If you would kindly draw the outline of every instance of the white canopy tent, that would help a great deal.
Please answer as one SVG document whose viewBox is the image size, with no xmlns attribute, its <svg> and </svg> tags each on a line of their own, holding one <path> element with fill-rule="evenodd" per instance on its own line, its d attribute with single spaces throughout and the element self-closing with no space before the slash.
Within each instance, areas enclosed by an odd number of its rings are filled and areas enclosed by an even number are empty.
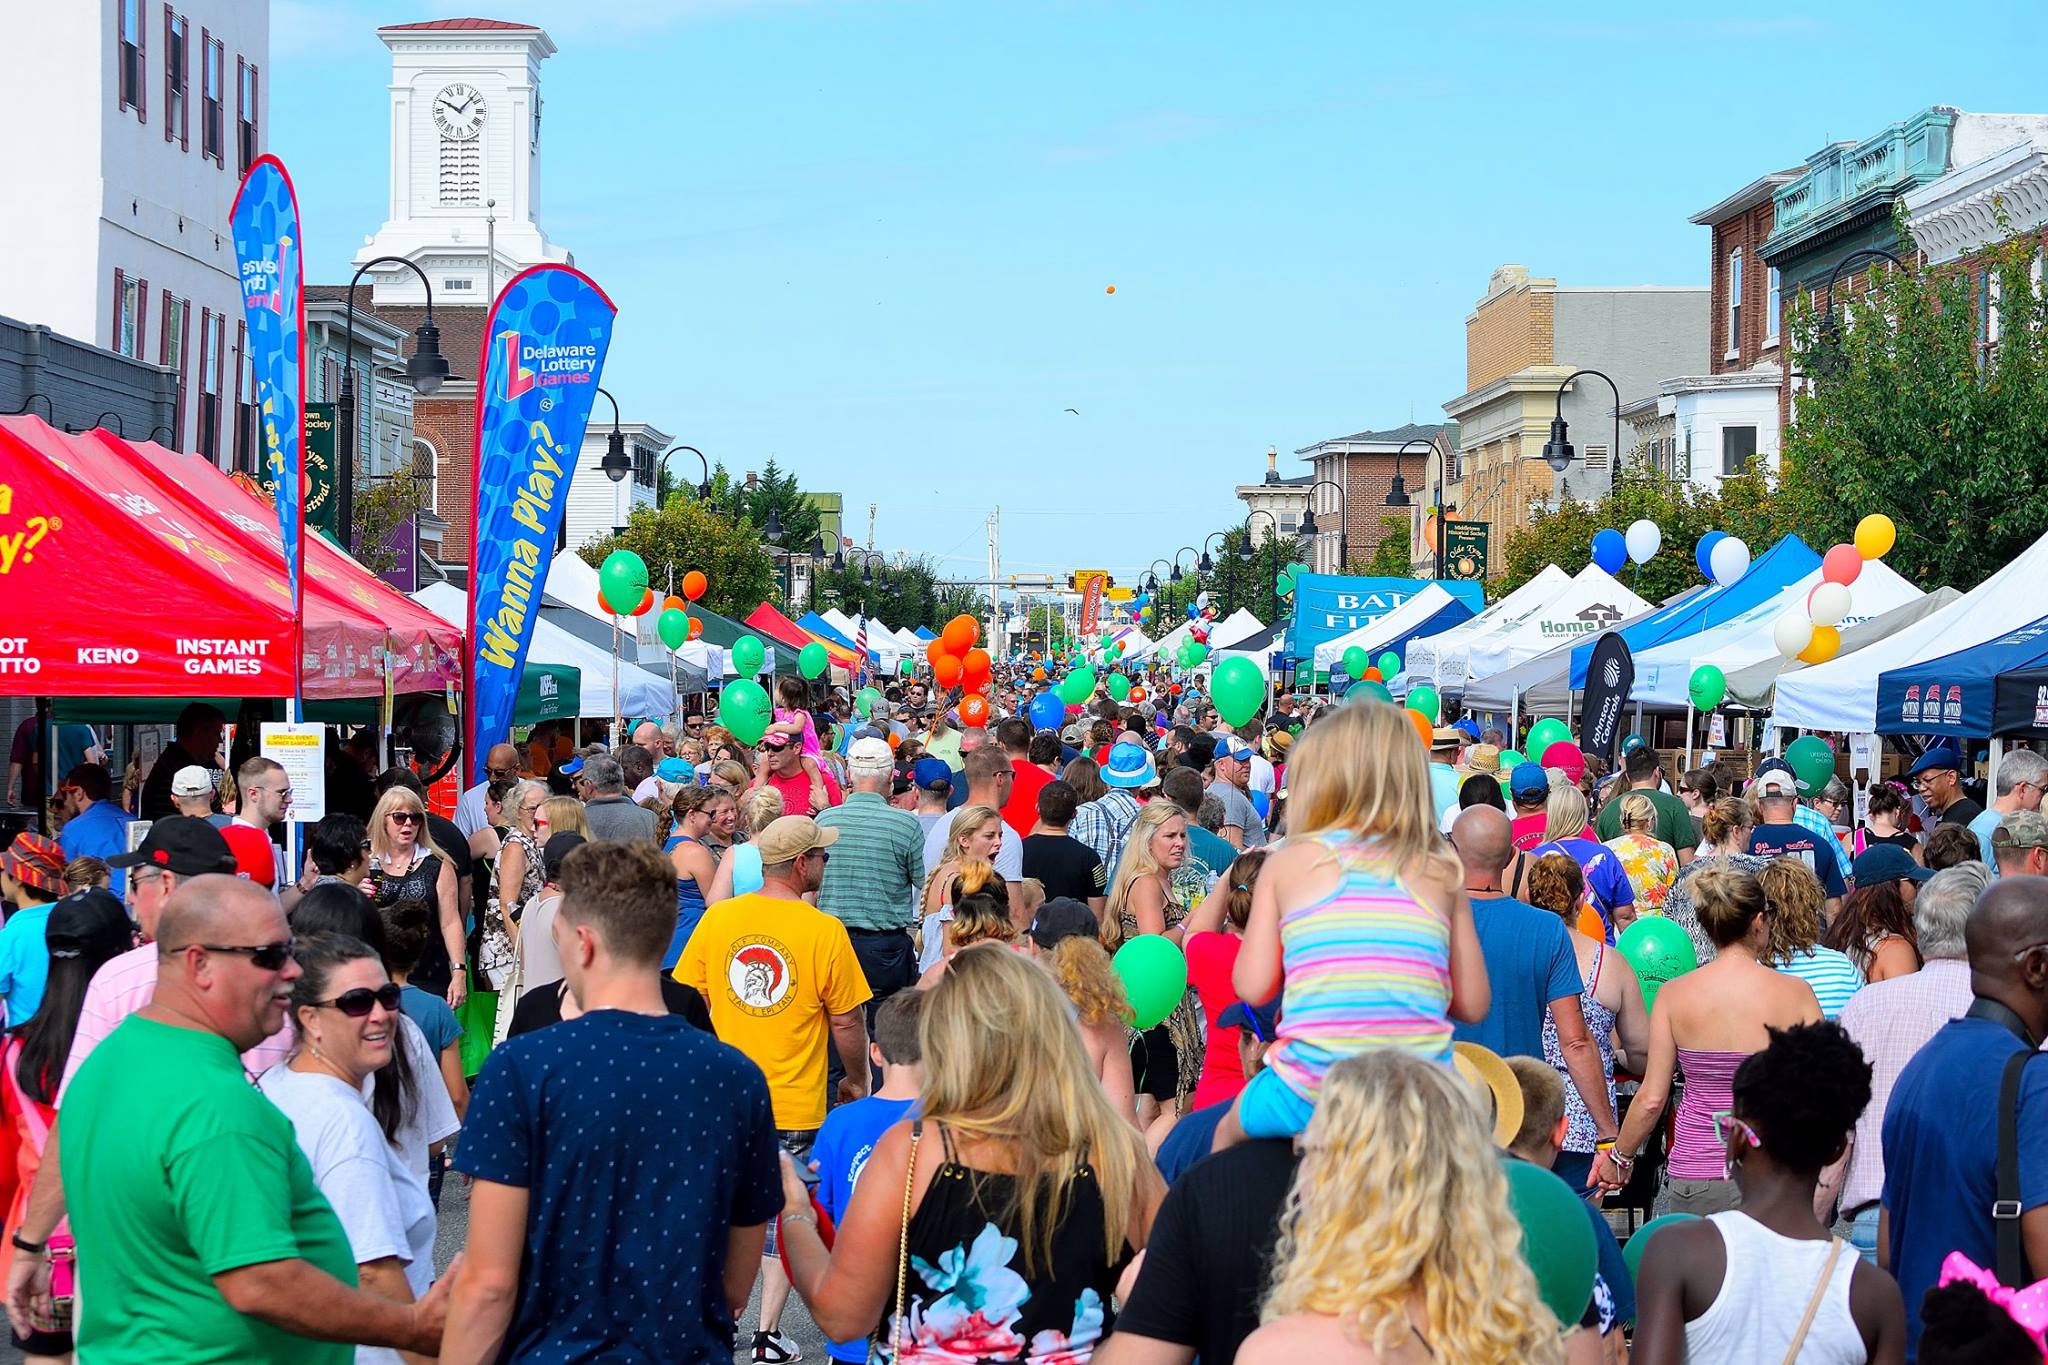
<svg viewBox="0 0 2048 1365">
<path fill-rule="evenodd" d="M 1359 647 L 1375 657 L 1384 649 L 1406 640 L 1441 612 L 1460 602 L 1436 582 L 1430 582 L 1391 611 L 1347 633 L 1316 645 L 1313 654 L 1313 666 L 1318 672 L 1329 671 L 1351 647 Z M 1431 638 L 1441 639 L 1448 631 Z M 1463 624 L 1469 624 L 1474 618 L 1468 617 Z M 1410 648 L 1421 641 L 1411 641 Z"/>
<path fill-rule="evenodd" d="M 906 651 L 900 640 L 877 619 L 869 618 L 867 625 L 867 642 L 870 652 L 877 656 L 877 663 L 883 673 L 893 675 Z M 818 614 L 850 643 L 858 640 L 859 621 L 836 608 L 829 607 Z M 918 653 L 923 653 L 920 645 Z"/>
<path fill-rule="evenodd" d="M 1211 630 L 1209 642 L 1212 652 L 1233 646 L 1258 634 L 1266 629 L 1266 625 L 1246 608 L 1242 607 L 1214 625 Z"/>
<path fill-rule="evenodd" d="M 1962 599 L 1959 590 L 1945 586 L 1923 595 L 1906 604 L 1843 629 L 1839 658 L 1871 646 Z M 1812 666 L 1786 657 L 1774 655 L 1738 669 L 1725 671 L 1729 700 L 1761 711 L 1771 708 L 1777 683 L 1780 679 Z"/>
<path fill-rule="evenodd" d="M 1569 685 L 1571 653 L 1584 639 L 1577 636 L 1505 670 L 1469 681 L 1461 699 L 1465 711 L 1504 715 L 1523 710 L 1542 715 L 1565 715 L 1573 703 Z M 1659 610 L 1669 602 L 1648 608 L 1608 628 L 1620 630 Z"/>
<path fill-rule="evenodd" d="M 1689 683 L 1695 668 L 1711 663 L 1727 674 L 1780 656 L 1772 633 L 1785 613 L 1804 610 L 1808 594 L 1824 580 L 1818 568 L 1752 609 L 1706 630 L 1643 650 L 1634 656 L 1635 676 L 1630 700 L 1639 705 L 1683 709 L 1689 705 Z M 1921 599 L 1922 592 L 1880 561 L 1867 562 L 1852 588 L 1853 616 L 1845 619 L 1845 629 Z"/>
<path fill-rule="evenodd" d="M 1474 643 L 1495 632 L 1511 630 L 1566 589 L 1572 578 L 1555 564 L 1546 567 L 1528 582 L 1462 624 L 1445 631 L 1410 642 L 1404 656 L 1404 671 L 1411 684 L 1426 681 L 1437 687 L 1459 688 L 1468 680 L 1470 650 Z"/>
<path fill-rule="evenodd" d="M 536 617 L 528 657 L 535 662 L 573 666 L 582 672 L 580 715 L 592 718 L 613 716 L 613 658 L 606 652 L 541 617 Z M 677 709 L 675 688 L 668 679 L 623 659 L 618 664 L 618 694 L 620 713 L 626 716 L 672 716 Z M 450 583 L 433 583 L 412 594 L 413 599 L 451 623 L 467 629 L 468 596 Z"/>
<path fill-rule="evenodd" d="M 2039 618 L 2043 609 L 2042 583 L 2048 582 L 2048 535 L 2043 536 L 2006 566 L 1953 603 L 1867 647 L 1795 673 L 1788 672 L 1778 680 L 1769 724 L 1779 727 L 1865 734 L 1875 729 L 1878 682 L 1881 673 L 1977 646 Z"/>
<path fill-rule="evenodd" d="M 1649 609 L 1650 605 L 1599 566 L 1590 563 L 1569 581 L 1564 590 L 1526 615 L 1512 627 L 1474 639 L 1467 652 L 1469 677 L 1446 678 L 1445 688 L 1462 692 L 1470 680 L 1506 670 L 1546 652 L 1562 642 L 1585 642 L 1626 619 Z"/>
</svg>

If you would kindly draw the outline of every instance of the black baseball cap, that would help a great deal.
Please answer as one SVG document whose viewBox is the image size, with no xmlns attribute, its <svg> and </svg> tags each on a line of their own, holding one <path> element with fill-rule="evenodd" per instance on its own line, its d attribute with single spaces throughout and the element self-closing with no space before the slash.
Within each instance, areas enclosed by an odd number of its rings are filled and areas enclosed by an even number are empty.
<svg viewBox="0 0 2048 1365">
<path fill-rule="evenodd" d="M 86 888 L 61 898 L 53 904 L 45 929 L 46 946 L 52 958 L 88 957 L 104 961 L 133 947 L 134 926 L 121 902 L 104 888 Z"/>
<path fill-rule="evenodd" d="M 1067 897 L 1050 899 L 1039 907 L 1029 931 L 1031 938 L 1041 950 L 1049 950 L 1065 938 L 1081 936 L 1094 937 L 1099 933 L 1099 920 L 1083 902 Z"/>
<path fill-rule="evenodd" d="M 551 836 L 542 850 L 544 877 L 548 882 L 559 882 L 563 862 L 570 853 L 587 842 L 586 837 L 571 830 Z"/>
<path fill-rule="evenodd" d="M 142 843 L 132 852 L 115 855 L 106 860 L 111 868 L 149 867 L 187 877 L 215 873 L 234 873 L 239 865 L 220 830 L 203 818 L 188 816 L 169 816 L 152 822 Z"/>
<path fill-rule="evenodd" d="M 1254 1006 L 1240 1000 L 1225 1008 L 1217 1018 L 1217 1028 L 1249 1029 L 1260 1041 L 1269 1043 L 1275 1040 L 1280 1015 L 1281 997 L 1277 995 L 1265 1005 Z"/>
</svg>

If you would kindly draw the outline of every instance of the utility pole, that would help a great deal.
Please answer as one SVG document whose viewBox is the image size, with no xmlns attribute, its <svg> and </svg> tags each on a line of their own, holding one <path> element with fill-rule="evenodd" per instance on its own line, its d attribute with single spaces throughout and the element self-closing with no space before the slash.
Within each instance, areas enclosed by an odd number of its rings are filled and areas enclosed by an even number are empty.
<svg viewBox="0 0 2048 1365">
<path fill-rule="evenodd" d="M 874 546 L 877 508 L 876 503 L 870 503 L 868 510 L 868 527 L 866 543 L 866 548 L 872 552 Z"/>
<path fill-rule="evenodd" d="M 1000 507 L 992 507 L 987 519 L 988 541 L 989 605 L 990 616 L 988 629 L 985 633 L 988 639 L 995 642 L 1002 623 L 999 573 L 1000 569 Z"/>
</svg>

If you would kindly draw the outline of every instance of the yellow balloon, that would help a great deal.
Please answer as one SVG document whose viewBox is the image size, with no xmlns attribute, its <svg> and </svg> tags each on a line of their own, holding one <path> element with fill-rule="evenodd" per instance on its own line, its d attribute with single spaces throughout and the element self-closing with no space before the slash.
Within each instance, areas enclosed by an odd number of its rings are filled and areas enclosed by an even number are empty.
<svg viewBox="0 0 2048 1365">
<path fill-rule="evenodd" d="M 1853 542 L 1858 552 L 1866 561 L 1882 559 L 1894 546 L 1896 539 L 1896 528 L 1891 519 L 1883 514 L 1872 514 L 1863 518 L 1856 527 Z"/>
<path fill-rule="evenodd" d="M 1835 657 L 1840 648 L 1841 636 L 1838 627 L 1817 624 L 1813 629 L 1813 636 L 1806 648 L 1796 657 L 1809 664 L 1823 663 Z"/>
</svg>

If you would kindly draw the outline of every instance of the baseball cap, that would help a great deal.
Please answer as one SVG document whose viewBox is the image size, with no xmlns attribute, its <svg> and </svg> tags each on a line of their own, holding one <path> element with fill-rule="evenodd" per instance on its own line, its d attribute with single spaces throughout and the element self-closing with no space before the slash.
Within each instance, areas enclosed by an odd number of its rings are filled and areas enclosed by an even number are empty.
<svg viewBox="0 0 2048 1365">
<path fill-rule="evenodd" d="M 17 835 L 0 860 L 7 874 L 16 880 L 52 895 L 61 893 L 64 856 L 60 845 L 54 840 L 30 831 L 25 831 Z"/>
<path fill-rule="evenodd" d="M 174 774 L 171 785 L 171 794 L 176 797 L 193 797 L 212 794 L 215 788 L 213 780 L 207 769 L 195 765 L 186 765 Z"/>
<path fill-rule="evenodd" d="M 694 783 L 696 779 L 696 766 L 688 760 L 674 757 L 665 758 L 657 765 L 655 775 L 660 782 L 681 785 Z"/>
<path fill-rule="evenodd" d="M 1960 771 L 1962 764 L 1961 756 L 1955 748 L 1945 743 L 1934 745 L 1924 752 L 1908 771 L 1907 775 L 1909 779 L 1930 771 L 1947 770 Z"/>
<path fill-rule="evenodd" d="M 787 747 L 794 736 L 773 731 L 764 733 L 759 743 L 760 748 L 779 751 Z"/>
<path fill-rule="evenodd" d="M 1872 844 L 1855 857 L 1852 866 L 1852 875 L 1858 888 L 1904 879 L 1917 883 L 1926 881 L 1935 873 L 1915 862 L 1902 848 L 1891 844 Z"/>
<path fill-rule="evenodd" d="M 1139 745 L 1126 742 L 1114 745 L 1108 755 L 1108 762 L 1102 766 L 1100 776 L 1107 786 L 1124 789 L 1142 789 L 1156 784 L 1158 780 L 1156 768 L 1151 754 Z"/>
<path fill-rule="evenodd" d="M 1254 1006 L 1240 1000 L 1226 1007 L 1217 1017 L 1217 1028 L 1250 1030 L 1261 1042 L 1272 1042 L 1276 1036 L 1280 1013 L 1281 998 L 1277 995 L 1265 1005 Z"/>
<path fill-rule="evenodd" d="M 1755 783 L 1755 793 L 1759 796 L 1797 796 L 1797 780 L 1791 773 L 1773 768 L 1760 773 Z"/>
<path fill-rule="evenodd" d="M 1525 761 L 1514 768 L 1510 777 L 1510 794 L 1517 799 L 1523 799 L 1548 793 L 1549 784 L 1548 775 L 1540 764 Z"/>
<path fill-rule="evenodd" d="M 1631 733 L 1622 740 L 1620 750 L 1621 754 L 1626 755 L 1640 748 L 1646 747 L 1647 742 L 1641 734 Z"/>
<path fill-rule="evenodd" d="M 928 757 L 917 760 L 911 770 L 912 783 L 920 790 L 935 791 L 942 787 L 950 790 L 955 781 L 952 768 L 942 759 Z"/>
<path fill-rule="evenodd" d="M 1991 842 L 1994 850 L 2002 848 L 2037 848 L 2048 847 L 2048 821 L 2039 812 L 2016 810 L 2003 816 L 1994 829 Z"/>
<path fill-rule="evenodd" d="M 1252 755 L 1252 749 L 1232 734 L 1217 742 L 1216 757 L 1240 761 L 1248 760 Z"/>
<path fill-rule="evenodd" d="M 1779 772 L 1796 776 L 1789 762 L 1785 758 L 1773 756 L 1764 759 L 1757 764 L 1756 773 L 1760 778 L 1764 773 Z"/>
<path fill-rule="evenodd" d="M 865 737 L 855 740 L 849 748 L 847 757 L 850 768 L 879 772 L 893 767 L 893 752 L 885 740 L 874 737 Z"/>
<path fill-rule="evenodd" d="M 45 927 L 45 943 L 52 959 L 91 956 L 106 959 L 128 950 L 134 939 L 134 926 L 120 900 L 103 888 L 85 888 L 55 901 Z"/>
<path fill-rule="evenodd" d="M 142 842 L 134 851 L 109 857 L 106 861 L 112 868 L 127 868 L 145 865 L 181 876 L 194 876 L 213 873 L 233 873 L 237 868 L 236 860 L 220 830 L 204 819 L 187 816 L 170 816 L 152 822 Z"/>
<path fill-rule="evenodd" d="M 581 773 L 584 766 L 584 759 L 580 755 L 573 757 L 559 766 L 557 770 L 561 775 L 573 777 Z"/>
<path fill-rule="evenodd" d="M 811 817 L 804 815 L 784 815 L 772 821 L 756 835 L 754 842 L 759 852 L 764 867 L 788 863 L 808 852 L 829 847 L 838 840 L 839 832 L 836 828 L 818 826 Z"/>
<path fill-rule="evenodd" d="M 237 863 L 237 875 L 268 888 L 274 886 L 276 868 L 275 847 L 266 833 L 248 825 L 230 824 L 220 829 L 221 836 L 228 846 Z"/>
<path fill-rule="evenodd" d="M 542 851 L 544 879 L 549 882 L 559 882 L 563 863 L 568 855 L 588 841 L 584 836 L 573 831 L 566 831 L 550 837 Z"/>
<path fill-rule="evenodd" d="M 1070 897 L 1059 897 L 1048 900 L 1038 908 L 1029 931 L 1032 940 L 1042 950 L 1049 950 L 1062 940 L 1071 937 L 1095 937 L 1100 930 L 1096 915 L 1083 903 Z"/>
</svg>

